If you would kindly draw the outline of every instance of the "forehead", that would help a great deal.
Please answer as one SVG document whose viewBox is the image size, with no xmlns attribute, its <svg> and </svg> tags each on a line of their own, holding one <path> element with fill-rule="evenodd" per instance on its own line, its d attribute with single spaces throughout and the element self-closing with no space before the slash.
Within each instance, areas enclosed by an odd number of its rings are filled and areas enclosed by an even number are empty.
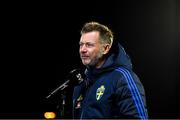
<svg viewBox="0 0 180 120">
<path fill-rule="evenodd" d="M 98 42 L 99 40 L 99 32 L 97 31 L 91 31 L 93 32 L 84 33 L 81 35 L 80 42 Z"/>
</svg>

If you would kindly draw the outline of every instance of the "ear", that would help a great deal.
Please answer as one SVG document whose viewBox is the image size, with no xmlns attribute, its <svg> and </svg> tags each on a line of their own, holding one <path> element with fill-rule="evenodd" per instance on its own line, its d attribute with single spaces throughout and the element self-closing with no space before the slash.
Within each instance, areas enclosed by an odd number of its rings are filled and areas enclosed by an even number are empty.
<svg viewBox="0 0 180 120">
<path fill-rule="evenodd" d="M 104 44 L 103 47 L 103 53 L 104 55 L 108 53 L 111 47 L 111 45 L 109 44 Z"/>
</svg>

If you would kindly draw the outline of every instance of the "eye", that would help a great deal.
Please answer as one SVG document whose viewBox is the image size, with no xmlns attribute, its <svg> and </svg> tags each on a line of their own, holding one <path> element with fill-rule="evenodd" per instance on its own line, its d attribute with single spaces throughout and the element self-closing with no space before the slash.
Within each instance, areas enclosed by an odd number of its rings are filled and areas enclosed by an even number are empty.
<svg viewBox="0 0 180 120">
<path fill-rule="evenodd" d="M 83 47 L 83 43 L 79 43 L 80 48 L 82 45 Z"/>
<path fill-rule="evenodd" d="M 87 47 L 93 47 L 95 45 L 91 43 L 87 43 L 86 46 Z"/>
</svg>

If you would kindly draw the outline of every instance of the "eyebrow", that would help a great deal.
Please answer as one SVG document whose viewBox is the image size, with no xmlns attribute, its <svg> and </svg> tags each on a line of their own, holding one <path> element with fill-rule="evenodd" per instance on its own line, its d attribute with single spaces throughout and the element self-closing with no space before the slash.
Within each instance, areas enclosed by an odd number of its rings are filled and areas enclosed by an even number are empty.
<svg viewBox="0 0 180 120">
<path fill-rule="evenodd" d="M 82 44 L 86 44 L 90 43 L 91 44 L 95 44 L 97 42 L 84 42 L 80 41 L 79 44 L 82 43 Z"/>
</svg>

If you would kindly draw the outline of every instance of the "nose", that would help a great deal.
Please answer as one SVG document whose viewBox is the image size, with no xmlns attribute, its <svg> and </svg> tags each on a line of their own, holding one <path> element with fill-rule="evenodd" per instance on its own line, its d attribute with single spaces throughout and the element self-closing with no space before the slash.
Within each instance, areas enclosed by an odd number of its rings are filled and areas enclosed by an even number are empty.
<svg viewBox="0 0 180 120">
<path fill-rule="evenodd" d="M 85 45 L 81 45 L 80 48 L 80 52 L 82 53 L 86 53 L 87 51 L 87 49 Z"/>
</svg>

